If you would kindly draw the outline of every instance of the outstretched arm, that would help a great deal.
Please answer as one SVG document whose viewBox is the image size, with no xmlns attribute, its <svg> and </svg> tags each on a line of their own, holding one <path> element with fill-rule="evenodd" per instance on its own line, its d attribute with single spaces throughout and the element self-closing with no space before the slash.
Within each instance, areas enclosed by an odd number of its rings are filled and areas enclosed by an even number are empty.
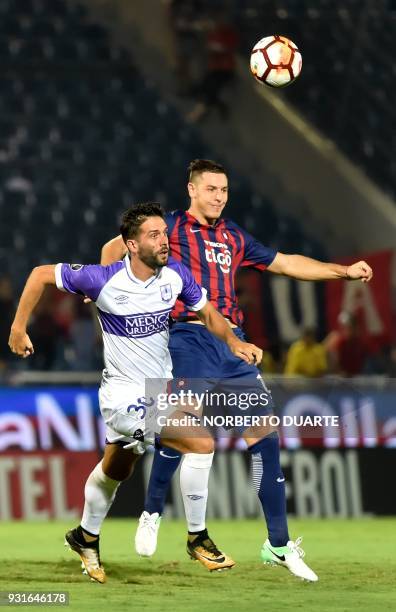
<svg viewBox="0 0 396 612">
<path fill-rule="evenodd" d="M 343 279 L 354 280 L 360 280 L 363 282 L 369 282 L 373 276 L 373 272 L 370 266 L 364 261 L 357 262 L 349 266 L 333 263 L 326 263 L 307 257 L 300 255 L 288 255 L 278 252 L 275 257 L 272 263 L 268 266 L 268 270 L 274 273 L 284 275 L 301 280 L 308 280 L 313 281 Z"/>
<path fill-rule="evenodd" d="M 100 261 L 101 265 L 109 265 L 115 262 L 120 260 L 126 255 L 127 249 L 125 243 L 120 235 L 108 241 L 102 248 L 101 253 L 101 259 Z"/>
<path fill-rule="evenodd" d="M 242 341 L 234 334 L 229 324 L 226 320 L 214 307 L 210 302 L 206 302 L 205 306 L 201 310 L 197 311 L 197 315 L 211 333 L 227 344 L 233 354 L 243 360 L 250 364 L 259 364 L 262 359 L 262 350 L 253 344 Z"/>
<path fill-rule="evenodd" d="M 34 353 L 34 349 L 26 330 L 30 316 L 41 297 L 46 285 L 56 285 L 55 272 L 55 265 L 43 265 L 33 269 L 26 283 L 20 299 L 14 320 L 11 327 L 11 331 L 8 344 L 12 352 L 24 358 Z"/>
</svg>

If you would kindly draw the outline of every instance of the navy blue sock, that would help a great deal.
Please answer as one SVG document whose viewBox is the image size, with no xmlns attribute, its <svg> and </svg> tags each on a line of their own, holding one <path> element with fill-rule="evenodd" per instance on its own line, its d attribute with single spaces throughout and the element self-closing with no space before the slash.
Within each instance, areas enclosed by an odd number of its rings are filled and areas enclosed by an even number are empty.
<svg viewBox="0 0 396 612">
<path fill-rule="evenodd" d="M 248 448 L 252 456 L 252 468 L 253 482 L 259 497 L 267 523 L 268 535 L 271 545 L 275 547 L 284 546 L 290 538 L 288 532 L 286 509 L 285 484 L 283 475 L 280 464 L 280 451 L 278 434 L 274 432 Z"/>
<path fill-rule="evenodd" d="M 161 515 L 163 512 L 167 495 L 172 477 L 180 463 L 182 455 L 181 453 L 173 449 L 156 445 L 154 457 L 146 496 L 145 500 L 144 509 L 151 514 L 157 512 Z"/>
</svg>

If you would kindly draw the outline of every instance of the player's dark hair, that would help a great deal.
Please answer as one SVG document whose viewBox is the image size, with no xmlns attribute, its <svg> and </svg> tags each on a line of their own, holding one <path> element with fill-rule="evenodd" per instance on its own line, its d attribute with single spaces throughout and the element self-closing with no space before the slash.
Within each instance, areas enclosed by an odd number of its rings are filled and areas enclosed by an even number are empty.
<svg viewBox="0 0 396 612">
<path fill-rule="evenodd" d="M 209 172 L 223 174 L 227 175 L 225 168 L 220 164 L 211 160 L 205 159 L 196 159 L 191 161 L 188 167 L 188 177 L 190 182 L 194 180 L 198 176 L 205 172 Z"/>
<path fill-rule="evenodd" d="M 122 220 L 120 228 L 120 232 L 125 243 L 129 239 L 133 239 L 137 237 L 141 225 L 146 221 L 148 217 L 157 216 L 164 218 L 164 211 L 159 203 L 155 202 L 149 202 L 145 203 L 140 203 L 131 207 L 123 213 Z"/>
</svg>

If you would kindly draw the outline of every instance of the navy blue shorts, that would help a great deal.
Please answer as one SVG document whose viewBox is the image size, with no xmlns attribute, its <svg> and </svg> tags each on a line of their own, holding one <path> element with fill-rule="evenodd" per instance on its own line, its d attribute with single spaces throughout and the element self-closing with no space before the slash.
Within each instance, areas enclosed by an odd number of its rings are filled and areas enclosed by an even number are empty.
<svg viewBox="0 0 396 612">
<path fill-rule="evenodd" d="M 173 364 L 173 376 L 172 391 L 180 393 L 180 389 L 189 390 L 201 394 L 206 393 L 204 404 L 204 415 L 234 416 L 241 415 L 246 416 L 250 415 L 267 416 L 273 413 L 273 404 L 271 394 L 266 387 L 259 370 L 256 366 L 250 365 L 233 355 L 226 344 L 211 334 L 204 325 L 188 323 L 176 323 L 171 327 L 169 346 Z M 250 425 L 234 426 L 229 423 L 224 429 L 234 429 L 241 432 Z M 233 328 L 235 335 L 242 340 L 246 340 L 243 333 L 239 328 Z M 250 422 L 245 417 L 244 422 Z"/>
</svg>

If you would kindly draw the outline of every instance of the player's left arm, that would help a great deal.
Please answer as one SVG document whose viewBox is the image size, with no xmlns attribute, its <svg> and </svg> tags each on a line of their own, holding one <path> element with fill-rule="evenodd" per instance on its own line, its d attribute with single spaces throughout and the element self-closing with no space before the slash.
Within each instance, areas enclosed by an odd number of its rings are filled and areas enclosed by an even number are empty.
<svg viewBox="0 0 396 612">
<path fill-rule="evenodd" d="M 234 334 L 229 324 L 226 320 L 214 307 L 208 300 L 203 307 L 196 313 L 200 319 L 211 333 L 227 344 L 233 354 L 243 360 L 250 364 L 257 364 L 261 363 L 262 357 L 262 350 L 253 344 L 242 341 Z"/>
<path fill-rule="evenodd" d="M 8 344 L 12 352 L 24 358 L 28 357 L 34 353 L 34 349 L 31 341 L 26 331 L 29 319 L 35 307 L 39 301 L 47 285 L 56 285 L 55 269 L 55 265 L 42 265 L 34 268 L 29 277 L 26 283 L 18 305 L 14 320 L 12 325 Z"/>
<path fill-rule="evenodd" d="M 360 261 L 348 266 L 332 263 L 325 263 L 311 258 L 296 254 L 290 255 L 278 252 L 271 248 L 265 246 L 258 241 L 245 230 L 234 224 L 234 226 L 239 234 L 243 244 L 243 258 L 241 263 L 241 267 L 251 267 L 261 270 L 267 269 L 276 274 L 284 275 L 301 280 L 307 280 L 311 281 L 345 279 L 351 280 L 355 280 L 359 279 L 363 282 L 369 282 L 373 276 L 373 272 L 370 266 L 364 261 Z"/>
<path fill-rule="evenodd" d="M 101 251 L 100 265 L 109 265 L 124 258 L 127 252 L 127 248 L 123 240 L 121 235 L 119 235 L 104 244 Z"/>
<path fill-rule="evenodd" d="M 272 262 L 267 268 L 271 272 L 291 277 L 299 280 L 318 281 L 343 279 L 354 280 L 360 280 L 363 282 L 369 282 L 372 278 L 373 272 L 370 266 L 364 261 L 359 261 L 351 265 L 347 266 L 335 263 L 327 263 L 304 256 L 296 254 L 291 255 L 278 252 Z"/>
</svg>

